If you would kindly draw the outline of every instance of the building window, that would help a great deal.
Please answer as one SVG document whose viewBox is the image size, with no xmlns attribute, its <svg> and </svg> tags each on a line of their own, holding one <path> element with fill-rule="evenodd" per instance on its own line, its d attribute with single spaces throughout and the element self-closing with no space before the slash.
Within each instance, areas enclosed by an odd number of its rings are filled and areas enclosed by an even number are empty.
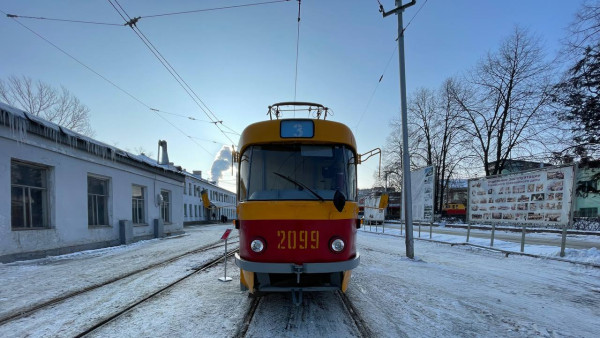
<svg viewBox="0 0 600 338">
<path fill-rule="evenodd" d="M 170 193 L 169 191 L 161 190 L 162 202 L 160 209 L 160 215 L 162 219 L 165 223 L 170 223 L 171 221 L 171 216 L 170 209 L 171 205 L 170 200 Z"/>
<path fill-rule="evenodd" d="M 187 217 L 188 213 L 187 212 L 187 204 L 184 204 L 184 217 Z"/>
<path fill-rule="evenodd" d="M 132 222 L 135 224 L 142 224 L 146 223 L 145 220 L 145 188 L 141 186 L 133 185 L 132 188 Z"/>
<path fill-rule="evenodd" d="M 594 207 L 589 207 L 591 208 L 580 208 L 578 215 L 580 217 L 597 217 L 598 215 L 598 208 Z"/>
<path fill-rule="evenodd" d="M 28 164 L 22 162 L 11 160 L 11 225 L 13 229 L 24 228 L 45 228 L 49 227 L 48 220 L 48 199 L 47 182 L 48 168 L 40 165 Z"/>
<path fill-rule="evenodd" d="M 104 179 L 92 176 L 88 176 L 87 180 L 88 198 L 88 226 L 109 225 L 108 218 L 108 179 Z"/>
<path fill-rule="evenodd" d="M 192 184 L 190 183 L 188 183 L 188 194 L 191 195 L 192 195 Z"/>
<path fill-rule="evenodd" d="M 190 204 L 189 207 L 189 213 L 190 217 L 193 217 L 192 208 L 192 204 Z"/>
<path fill-rule="evenodd" d="M 195 217 L 198 217 L 198 206 L 196 205 L 194 205 L 195 215 Z"/>
</svg>

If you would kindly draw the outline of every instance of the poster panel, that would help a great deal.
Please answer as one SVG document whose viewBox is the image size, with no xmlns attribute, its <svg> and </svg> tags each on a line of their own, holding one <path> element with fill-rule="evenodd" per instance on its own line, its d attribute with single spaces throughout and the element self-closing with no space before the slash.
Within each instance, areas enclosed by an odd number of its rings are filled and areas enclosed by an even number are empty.
<svg viewBox="0 0 600 338">
<path fill-rule="evenodd" d="M 469 197 L 468 222 L 528 224 L 547 225 L 568 225 L 572 194 L 574 173 L 574 166 L 566 166 L 564 167 L 550 167 L 532 171 L 469 180 L 468 191 Z"/>
<path fill-rule="evenodd" d="M 434 167 L 430 166 L 411 172 L 412 217 L 414 221 L 429 222 L 433 220 L 433 214 L 434 206 L 433 208 L 434 194 Z M 404 219 L 404 208 L 402 208 L 402 219 Z"/>
</svg>

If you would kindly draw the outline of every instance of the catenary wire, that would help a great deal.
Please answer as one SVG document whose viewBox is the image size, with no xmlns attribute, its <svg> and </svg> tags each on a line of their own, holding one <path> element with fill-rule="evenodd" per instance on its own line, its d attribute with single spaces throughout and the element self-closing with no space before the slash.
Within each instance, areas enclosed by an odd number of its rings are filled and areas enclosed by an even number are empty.
<svg viewBox="0 0 600 338">
<path fill-rule="evenodd" d="M 355 130 L 358 127 L 368 109 L 377 90 L 381 82 L 390 63 L 398 48 L 397 44 L 393 52 L 389 59 L 381 76 L 380 76 L 379 80 L 372 93 L 364 110 L 355 126 Z M 425 0 L 424 2 L 402 30 L 402 35 L 404 32 L 412 22 L 422 9 L 429 0 Z M 381 8 L 382 6 L 381 2 L 378 0 L 376 0 Z M 396 37 L 396 42 L 398 39 Z"/>
<path fill-rule="evenodd" d="M 96 22 L 92 21 L 74 20 L 70 19 L 50 18 L 42 17 L 26 16 L 14 14 L 7 14 L 5 15 L 9 18 L 10 18 L 33 19 L 51 21 L 56 21 L 72 23 L 94 24 L 97 25 L 120 26 L 118 27 L 124 26 L 121 24 L 114 23 Z"/>
<path fill-rule="evenodd" d="M 154 109 L 147 104 L 136 97 L 110 80 L 70 54 L 38 33 L 27 26 L 20 22 L 16 18 L 12 18 L 14 21 L 55 48 L 76 62 L 96 75 L 134 100 L 147 108 L 152 111 L 158 116 L 164 120 L 171 125 L 197 145 L 211 156 L 214 155 L 204 147 L 195 141 L 188 135 L 169 121 L 163 117 Z M 0 12 L 7 14 L 2 9 Z"/>
<path fill-rule="evenodd" d="M 429 0 L 425 0 L 424 2 L 419 8 L 416 12 L 403 29 L 402 32 L 403 33 L 409 26 L 425 5 L 428 1 Z"/>
<path fill-rule="evenodd" d="M 397 44 L 396 47 L 393 52 L 390 56 L 382 74 L 379 79 L 368 101 L 366 106 L 359 119 L 354 128 L 358 128 L 359 125 L 368 109 L 377 90 L 384 77 L 385 74 L 391 62 L 394 55 L 395 55 L 398 48 Z"/>
<path fill-rule="evenodd" d="M 221 10 L 245 7 L 273 4 L 283 2 L 288 2 L 291 0 L 276 0 L 274 1 L 269 1 L 263 2 L 229 6 L 194 10 L 160 14 L 141 16 L 138 18 L 152 18 L 168 16 L 203 12 Z M 4 13 L 7 17 L 12 18 L 33 19 L 51 21 L 58 21 L 72 23 L 94 24 L 99 25 L 119 26 L 123 26 L 125 24 L 117 23 L 111 23 L 90 21 L 69 19 L 55 18 L 50 18 L 38 16 L 27 16 L 15 14 L 8 13 Z"/>
<path fill-rule="evenodd" d="M 233 144 L 236 143 L 219 127 L 218 123 L 223 124 L 199 97 L 162 54 L 158 50 L 136 25 L 136 18 L 132 19 L 121 6 L 117 0 L 108 0 L 108 1 L 123 19 L 123 20 L 127 21 L 134 32 L 147 47 L 157 59 L 173 77 L 196 104 L 212 122 L 214 122 L 218 130 Z M 207 113 L 207 109 L 211 114 Z M 118 5 L 113 4 L 113 1 Z"/>
<path fill-rule="evenodd" d="M 296 50 L 295 71 L 294 92 L 294 101 L 296 101 L 297 93 L 297 88 L 298 70 L 299 48 L 300 31 L 301 11 L 301 0 L 298 0 L 298 8 L 297 29 L 297 37 Z M 294 111 L 294 118 L 295 116 L 295 109 Z"/>
<path fill-rule="evenodd" d="M 220 10 L 236 8 L 255 6 L 271 4 L 284 2 L 288 2 L 291 0 L 277 0 L 275 1 L 271 1 L 255 3 L 240 5 L 236 5 L 228 6 L 213 8 L 185 11 L 169 13 L 141 16 L 141 18 L 151 18 L 167 16 L 176 15 L 187 14 L 201 12 Z"/>
</svg>

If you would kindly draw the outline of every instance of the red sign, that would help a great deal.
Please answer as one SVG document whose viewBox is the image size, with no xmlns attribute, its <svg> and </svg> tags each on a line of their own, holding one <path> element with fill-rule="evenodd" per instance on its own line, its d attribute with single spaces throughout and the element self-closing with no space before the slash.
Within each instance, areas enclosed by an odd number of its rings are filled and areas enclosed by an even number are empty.
<svg viewBox="0 0 600 338">
<path fill-rule="evenodd" d="M 224 233 L 221 238 L 221 240 L 226 240 L 229 236 L 232 230 L 233 229 L 227 229 Z"/>
</svg>

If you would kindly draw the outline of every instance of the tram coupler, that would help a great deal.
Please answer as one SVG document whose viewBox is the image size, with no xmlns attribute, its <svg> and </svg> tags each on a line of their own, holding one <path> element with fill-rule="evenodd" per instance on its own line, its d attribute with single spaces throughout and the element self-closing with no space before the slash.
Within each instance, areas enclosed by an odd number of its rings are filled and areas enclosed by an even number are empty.
<svg viewBox="0 0 600 338">
<path fill-rule="evenodd" d="M 296 306 L 300 306 L 302 303 L 302 293 L 303 293 L 302 289 L 293 289 L 291 290 L 292 296 L 292 300 L 294 305 Z"/>
<path fill-rule="evenodd" d="M 294 264 L 292 269 L 293 271 L 297 276 L 297 284 L 301 283 L 300 282 L 300 276 L 303 272 L 304 268 L 302 265 L 296 265 Z"/>
</svg>

